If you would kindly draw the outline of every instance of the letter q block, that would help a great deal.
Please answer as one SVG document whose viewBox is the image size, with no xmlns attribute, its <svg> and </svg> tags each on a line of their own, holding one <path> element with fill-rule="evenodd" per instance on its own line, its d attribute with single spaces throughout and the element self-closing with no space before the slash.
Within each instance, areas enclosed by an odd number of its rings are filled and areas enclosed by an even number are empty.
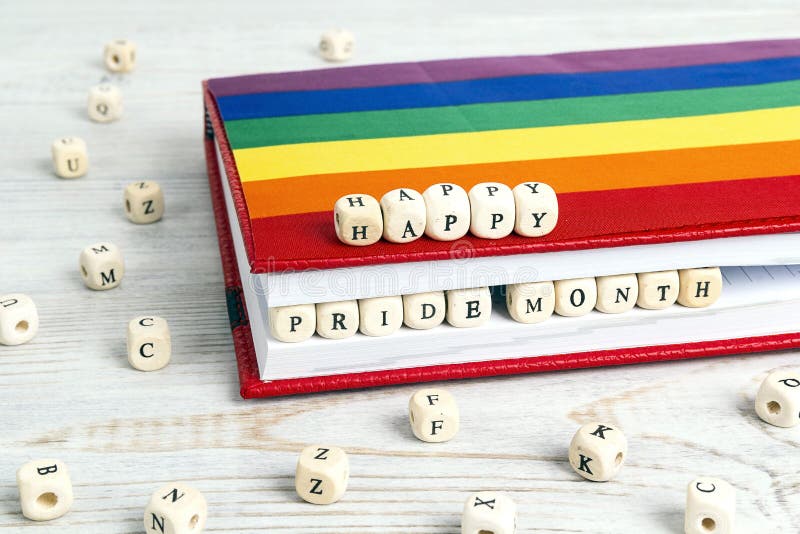
<svg viewBox="0 0 800 534">
<path fill-rule="evenodd" d="M 334 222 L 337 236 L 342 243 L 355 246 L 364 246 L 376 243 L 381 237 L 383 233 L 383 218 L 380 205 L 374 197 L 364 194 L 351 194 L 341 197 L 334 205 Z"/>
<path fill-rule="evenodd" d="M 122 39 L 118 39 L 108 43 L 104 49 L 104 62 L 107 68 L 113 72 L 128 72 L 134 69 L 136 62 L 136 45 L 131 41 Z"/>
<path fill-rule="evenodd" d="M 444 442 L 453 438 L 459 430 L 459 410 L 454 398 L 447 390 L 435 388 L 425 388 L 414 393 L 409 401 L 409 418 L 412 431 L 417 438 L 426 442 Z"/>
<path fill-rule="evenodd" d="M 128 325 L 127 342 L 128 359 L 131 366 L 142 371 L 151 371 L 161 369 L 169 363 L 171 356 L 171 339 L 167 321 L 162 318 L 154 316 L 141 316 L 130 321 Z"/>
<path fill-rule="evenodd" d="M 87 111 L 90 119 L 96 122 L 111 122 L 120 118 L 122 114 L 122 98 L 121 91 L 115 86 L 108 84 L 100 84 L 91 88 L 89 92 Z"/>
<path fill-rule="evenodd" d="M 28 462 L 19 468 L 16 475 L 22 512 L 26 518 L 36 521 L 48 521 L 62 516 L 68 512 L 73 502 L 73 490 L 67 467 L 62 461 L 50 459 L 43 459 Z"/>
</svg>

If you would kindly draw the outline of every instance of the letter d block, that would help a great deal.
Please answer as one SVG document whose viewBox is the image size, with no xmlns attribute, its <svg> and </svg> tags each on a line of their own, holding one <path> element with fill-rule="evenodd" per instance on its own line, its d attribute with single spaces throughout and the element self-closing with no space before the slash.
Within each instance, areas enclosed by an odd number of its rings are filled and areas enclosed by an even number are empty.
<svg viewBox="0 0 800 534">
<path fill-rule="evenodd" d="M 162 487 L 153 494 L 144 512 L 144 525 L 146 534 L 198 534 L 204 530 L 207 517 L 207 504 L 203 495 L 197 490 L 183 483 L 174 483 Z"/>
<path fill-rule="evenodd" d="M 454 398 L 447 390 L 433 388 L 425 388 L 413 394 L 409 401 L 409 418 L 412 431 L 417 438 L 426 442 L 444 442 L 450 440 L 457 434 L 459 427 L 459 410 Z"/>
<path fill-rule="evenodd" d="M 346 453 L 341 448 L 329 446 L 313 445 L 303 449 L 298 460 L 296 472 L 295 488 L 298 495 L 304 500 L 313 504 L 330 504 L 339 500 L 346 491 L 349 475 L 349 463 Z"/>
<path fill-rule="evenodd" d="M 380 205 L 374 197 L 364 194 L 352 194 L 341 197 L 334 205 L 334 218 L 336 234 L 342 243 L 355 246 L 364 246 L 376 243 L 381 237 L 383 233 L 383 218 Z"/>
<path fill-rule="evenodd" d="M 516 505 L 507 495 L 497 492 L 480 492 L 470 496 L 465 503 L 462 518 L 461 534 L 514 534 L 516 527 Z"/>
<path fill-rule="evenodd" d="M 17 470 L 17 481 L 22 512 L 26 518 L 37 521 L 45 521 L 54 519 L 62 516 L 69 511 L 73 501 L 73 491 L 67 467 L 63 462 L 51 459 L 29 461 Z"/>
<path fill-rule="evenodd" d="M 736 506 L 735 497 L 735 489 L 725 481 L 717 478 L 703 477 L 694 480 L 688 485 L 684 527 L 686 534 L 732 534 L 734 530 L 735 510 Z"/>
<path fill-rule="evenodd" d="M 607 481 L 614 477 L 621 467 L 627 454 L 627 441 L 622 431 L 615 427 L 594 422 L 582 426 L 573 437 L 569 450 L 569 462 L 576 473 L 590 480 L 602 482 Z"/>
<path fill-rule="evenodd" d="M 169 363 L 171 355 L 171 340 L 168 325 L 165 319 L 154 316 L 142 316 L 131 320 L 128 325 L 127 342 L 128 359 L 131 366 L 142 371 L 151 371 L 161 369 Z"/>
<path fill-rule="evenodd" d="M 81 275 L 87 287 L 96 290 L 105 290 L 117 287 L 120 283 L 124 275 L 124 263 L 121 251 L 117 246 L 110 242 L 91 244 L 80 253 L 79 264 Z"/>
</svg>

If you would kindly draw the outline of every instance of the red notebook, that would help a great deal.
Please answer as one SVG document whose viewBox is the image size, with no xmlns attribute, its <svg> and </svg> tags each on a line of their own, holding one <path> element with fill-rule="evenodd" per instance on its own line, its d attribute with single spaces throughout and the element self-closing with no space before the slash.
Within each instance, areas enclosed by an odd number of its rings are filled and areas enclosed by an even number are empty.
<svg viewBox="0 0 800 534">
<path fill-rule="evenodd" d="M 800 328 L 778 323 L 730 330 L 717 325 L 754 322 L 738 311 L 757 294 L 780 296 L 762 299 L 760 317 L 778 316 L 800 300 L 800 245 L 794 233 L 800 229 L 800 40 L 778 40 L 529 56 L 465 59 L 350 67 L 214 79 L 203 82 L 206 111 L 206 154 L 242 392 L 248 398 L 384 385 L 773 350 L 800 346 Z M 266 307 L 333 300 L 331 287 L 351 273 L 388 273 L 402 282 L 402 293 L 475 286 L 479 268 L 536 265 L 538 279 L 559 279 L 559 266 L 567 278 L 620 272 L 723 265 L 727 284 L 739 299 L 695 317 L 711 327 L 674 343 L 690 316 L 668 313 L 675 337 L 611 346 L 601 315 L 581 324 L 601 329 L 572 346 L 568 335 L 548 341 L 551 353 L 526 352 L 532 341 L 521 343 L 517 353 L 503 340 L 451 358 L 428 336 L 425 342 L 437 356 L 399 357 L 372 364 L 365 354 L 387 350 L 380 340 L 361 339 L 352 363 L 323 364 L 306 376 L 288 360 L 304 361 L 303 347 L 263 349 Z M 421 191 L 438 182 L 453 182 L 467 189 L 480 182 L 494 181 L 513 186 L 528 179 L 549 183 L 559 195 L 559 223 L 551 234 L 536 239 L 512 235 L 492 241 L 468 235 L 454 243 L 422 238 L 404 245 L 382 241 L 367 247 L 344 246 L 335 236 L 331 207 L 339 196 L 356 192 L 376 196 L 401 186 Z M 466 271 L 464 278 L 445 281 L 413 278 L 414 268 L 455 262 Z M 349 287 L 346 299 L 390 295 L 388 281 L 374 281 Z M 544 337 L 561 330 L 535 325 Z M 498 285 L 511 282 L 513 274 L 503 271 Z M 396 339 L 413 344 L 412 332 Z M 258 314 L 258 329 L 248 319 Z M 329 346 L 316 343 L 308 351 Z"/>
</svg>

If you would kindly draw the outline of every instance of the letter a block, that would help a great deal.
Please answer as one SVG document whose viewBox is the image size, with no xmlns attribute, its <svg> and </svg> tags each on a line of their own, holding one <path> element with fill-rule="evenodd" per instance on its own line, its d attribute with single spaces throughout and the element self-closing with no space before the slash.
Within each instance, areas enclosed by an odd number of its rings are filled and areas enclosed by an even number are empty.
<svg viewBox="0 0 800 534">
<path fill-rule="evenodd" d="M 796 426 L 800 421 L 800 369 L 778 369 L 771 372 L 763 381 L 756 396 L 755 409 L 759 417 L 764 421 L 772 425 L 786 428 Z"/>
<path fill-rule="evenodd" d="M 79 264 L 80 272 L 86 286 L 95 290 L 105 290 L 117 287 L 120 283 L 124 275 L 124 264 L 121 250 L 115 245 L 108 242 L 92 244 L 86 248 L 80 253 Z"/>
<path fill-rule="evenodd" d="M 447 390 L 433 388 L 425 388 L 413 394 L 409 401 L 409 418 L 412 431 L 417 438 L 426 442 L 444 442 L 450 440 L 457 434 L 459 427 L 459 410 L 454 398 Z"/>
<path fill-rule="evenodd" d="M 374 197 L 364 194 L 353 194 L 342 196 L 334 205 L 334 219 L 337 238 L 343 243 L 355 246 L 364 246 L 376 243 L 381 237 L 383 233 L 383 217 L 379 203 Z"/>
<path fill-rule="evenodd" d="M 144 512 L 144 525 L 146 534 L 198 534 L 204 530 L 207 517 L 207 504 L 203 495 L 197 490 L 183 483 L 174 483 L 162 487 L 153 494 Z"/>
<path fill-rule="evenodd" d="M 703 477 L 694 480 L 688 485 L 684 526 L 686 534 L 730 534 L 734 533 L 735 510 L 736 506 L 735 489 L 725 481 L 717 478 Z"/>
<path fill-rule="evenodd" d="M 339 500 L 346 491 L 349 475 L 349 463 L 346 453 L 341 448 L 329 446 L 313 445 L 303 449 L 298 460 L 296 472 L 295 487 L 297 494 L 304 500 L 313 504 L 330 504 Z"/>
<path fill-rule="evenodd" d="M 470 496 L 465 503 L 462 518 L 461 534 L 514 534 L 516 527 L 516 504 L 506 495 L 499 492 L 479 492 Z"/>
<path fill-rule="evenodd" d="M 171 355 L 171 339 L 167 321 L 162 318 L 154 316 L 141 316 L 130 321 L 128 325 L 127 342 L 128 360 L 131 366 L 142 371 L 151 371 L 161 369 L 169 363 Z"/>
<path fill-rule="evenodd" d="M 587 479 L 600 482 L 607 481 L 614 477 L 621 467 L 627 454 L 627 441 L 623 433 L 618 428 L 594 422 L 582 426 L 573 437 L 569 450 L 569 462 L 575 472 Z"/>
<path fill-rule="evenodd" d="M 421 237 L 424 232 L 426 224 L 426 207 L 421 193 L 411 189 L 400 188 L 390 191 L 382 197 L 380 203 L 383 215 L 383 237 L 388 241 L 396 243 L 404 243 L 411 242 Z"/>
<path fill-rule="evenodd" d="M 55 519 L 62 516 L 68 512 L 73 502 L 73 491 L 67 467 L 62 461 L 48 459 L 30 461 L 17 470 L 17 481 L 22 512 L 26 518 L 36 521 L 45 521 Z"/>
</svg>

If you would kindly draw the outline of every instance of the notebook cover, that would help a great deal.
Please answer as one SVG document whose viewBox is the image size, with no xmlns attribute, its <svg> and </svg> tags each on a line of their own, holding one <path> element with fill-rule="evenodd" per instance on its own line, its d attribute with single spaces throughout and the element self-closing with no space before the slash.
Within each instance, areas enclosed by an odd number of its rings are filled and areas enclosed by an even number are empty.
<svg viewBox="0 0 800 534">
<path fill-rule="evenodd" d="M 464 59 L 363 66 L 212 79 L 205 85 L 211 130 L 216 134 L 236 203 L 249 261 L 253 273 L 451 258 L 466 251 L 473 257 L 653 243 L 800 230 L 800 40 L 774 40 L 530 56 Z M 404 245 L 382 241 L 366 248 L 342 245 L 335 236 L 331 210 L 336 199 L 347 193 L 368 193 L 378 198 L 395 187 L 422 189 L 440 181 L 456 182 L 466 188 L 482 181 L 500 181 L 512 186 L 528 179 L 549 182 L 559 194 L 560 222 L 550 235 L 535 239 L 512 235 L 495 241 L 466 236 L 457 242 L 438 242 L 425 237 Z"/>
</svg>

